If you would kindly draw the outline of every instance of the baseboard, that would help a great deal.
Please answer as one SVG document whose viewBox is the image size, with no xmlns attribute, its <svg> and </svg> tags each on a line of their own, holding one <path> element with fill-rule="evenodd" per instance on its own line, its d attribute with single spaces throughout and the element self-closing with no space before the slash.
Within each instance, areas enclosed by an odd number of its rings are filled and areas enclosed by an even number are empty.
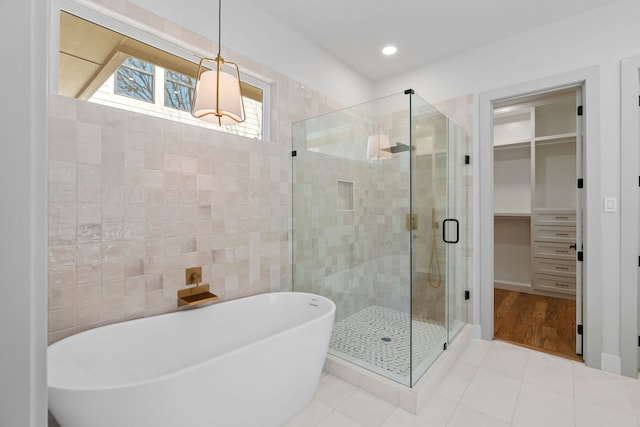
<svg viewBox="0 0 640 427">
<path fill-rule="evenodd" d="M 605 353 L 601 353 L 601 370 L 611 373 L 619 375 L 621 374 L 621 357 L 619 356 Z"/>
</svg>

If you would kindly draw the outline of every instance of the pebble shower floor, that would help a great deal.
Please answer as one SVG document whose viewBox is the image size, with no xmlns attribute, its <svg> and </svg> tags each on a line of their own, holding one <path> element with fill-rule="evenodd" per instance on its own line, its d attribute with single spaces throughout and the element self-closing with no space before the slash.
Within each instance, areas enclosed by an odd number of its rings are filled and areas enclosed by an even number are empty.
<svg viewBox="0 0 640 427">
<path fill-rule="evenodd" d="M 406 384 L 410 383 L 411 357 L 411 346 L 413 346 L 413 359 L 414 371 L 420 375 L 433 363 L 442 350 L 447 338 L 447 331 L 442 323 L 413 319 L 409 327 L 410 317 L 408 313 L 398 311 L 378 306 L 370 306 L 334 324 L 329 353 L 402 383 Z M 413 343 L 409 340 L 413 334 Z"/>
</svg>

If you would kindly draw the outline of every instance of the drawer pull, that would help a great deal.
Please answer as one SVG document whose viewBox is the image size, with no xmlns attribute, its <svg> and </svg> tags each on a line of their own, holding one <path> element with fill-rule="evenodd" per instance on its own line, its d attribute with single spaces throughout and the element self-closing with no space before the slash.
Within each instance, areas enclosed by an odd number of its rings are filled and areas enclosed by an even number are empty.
<svg viewBox="0 0 640 427">
<path fill-rule="evenodd" d="M 567 220 L 570 218 L 567 216 L 556 216 L 555 219 L 560 220 Z"/>
<path fill-rule="evenodd" d="M 555 283 L 555 286 L 560 287 L 569 287 L 569 285 L 568 284 L 560 283 Z"/>
<path fill-rule="evenodd" d="M 567 250 L 560 250 L 556 249 L 555 252 L 558 253 L 564 254 L 568 254 L 570 252 Z"/>
<path fill-rule="evenodd" d="M 555 269 L 558 270 L 568 270 L 568 267 L 566 267 L 556 266 Z"/>
<path fill-rule="evenodd" d="M 567 233 L 555 233 L 556 236 L 567 236 L 568 238 L 569 234 Z"/>
</svg>

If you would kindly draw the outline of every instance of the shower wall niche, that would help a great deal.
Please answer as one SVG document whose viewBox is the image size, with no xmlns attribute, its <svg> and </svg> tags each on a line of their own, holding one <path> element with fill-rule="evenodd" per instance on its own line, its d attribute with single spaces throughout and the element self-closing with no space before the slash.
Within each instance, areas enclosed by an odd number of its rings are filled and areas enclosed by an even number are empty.
<svg viewBox="0 0 640 427">
<path fill-rule="evenodd" d="M 414 93 L 409 91 L 299 122 L 293 125 L 293 282 L 295 291 L 313 292 L 331 298 L 337 305 L 336 320 L 329 353 L 412 387 L 468 319 L 464 291 L 469 288 L 469 257 L 465 256 L 463 247 L 468 247 L 466 195 L 462 180 L 467 139 L 463 131 Z"/>
</svg>

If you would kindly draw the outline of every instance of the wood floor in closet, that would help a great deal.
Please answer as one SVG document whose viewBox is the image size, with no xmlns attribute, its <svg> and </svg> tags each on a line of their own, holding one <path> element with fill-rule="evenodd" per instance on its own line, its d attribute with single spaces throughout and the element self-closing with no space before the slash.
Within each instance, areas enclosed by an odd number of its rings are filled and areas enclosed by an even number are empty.
<svg viewBox="0 0 640 427">
<path fill-rule="evenodd" d="M 498 289 L 494 289 L 494 338 L 533 349 L 575 360 L 582 360 L 581 356 L 575 354 L 576 309 L 574 300 L 549 297 Z"/>
</svg>

